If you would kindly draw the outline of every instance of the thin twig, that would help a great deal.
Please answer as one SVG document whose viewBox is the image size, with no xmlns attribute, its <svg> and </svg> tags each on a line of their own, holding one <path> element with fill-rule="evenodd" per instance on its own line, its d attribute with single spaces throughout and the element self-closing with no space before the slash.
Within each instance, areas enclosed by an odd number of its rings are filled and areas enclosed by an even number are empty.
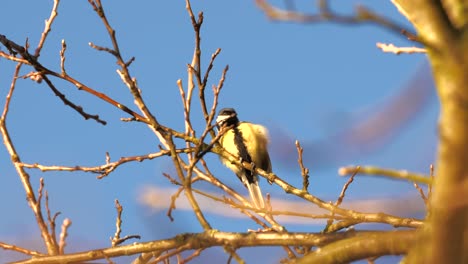
<svg viewBox="0 0 468 264">
<path fill-rule="evenodd" d="M 401 25 L 396 22 L 377 14 L 363 6 L 357 6 L 354 14 L 348 15 L 343 15 L 333 12 L 328 5 L 328 1 L 318 1 L 319 8 L 319 13 L 315 14 L 309 14 L 290 10 L 286 10 L 272 6 L 265 0 L 255 0 L 257 5 L 265 14 L 268 18 L 279 21 L 290 21 L 300 23 L 308 23 L 331 22 L 343 24 L 356 24 L 371 23 L 382 26 L 382 27 L 400 35 L 403 29 L 407 32 L 411 31 L 407 29 L 402 25 Z"/>
<path fill-rule="evenodd" d="M 315 214 L 296 212 L 291 211 L 275 210 L 271 210 L 267 212 L 272 215 L 292 216 L 308 218 L 315 219 L 325 219 L 346 220 L 350 218 L 340 216 L 336 216 L 329 214 Z M 242 209 L 246 210 L 253 211 L 260 213 L 264 211 L 263 209 L 259 209 L 250 205 L 238 204 L 232 199 L 226 197 L 222 198 L 214 196 L 202 191 L 198 190 L 194 190 L 194 192 L 209 198 L 215 201 L 227 204 L 233 208 Z M 246 211 L 242 211 L 243 214 Z"/>
<path fill-rule="evenodd" d="M 235 249 L 231 246 L 225 246 L 224 249 L 229 255 L 229 259 L 228 262 L 229 264 L 231 259 L 235 259 L 239 264 L 245 264 L 245 262 L 237 253 Z"/>
<path fill-rule="evenodd" d="M 167 260 L 171 257 L 187 250 L 191 248 L 187 245 L 183 245 L 183 246 L 178 247 L 169 252 L 168 252 L 165 254 L 157 257 L 151 262 L 149 263 L 159 263 L 162 261 Z"/>
<path fill-rule="evenodd" d="M 116 222 L 116 231 L 113 238 L 111 238 L 111 243 L 113 247 L 114 247 L 119 244 L 116 243 L 120 240 L 121 228 L 122 221 L 121 218 L 123 209 L 121 205 L 117 199 L 115 201 L 115 205 L 117 213 Z"/>
<path fill-rule="evenodd" d="M 62 224 L 61 229 L 59 244 L 59 254 L 65 254 L 64 250 L 67 244 L 66 241 L 66 239 L 68 235 L 68 228 L 71 226 L 72 222 L 69 218 L 65 218 Z"/>
<path fill-rule="evenodd" d="M 40 56 L 40 53 L 47 37 L 49 32 L 51 31 L 51 27 L 54 20 L 58 14 L 58 12 L 57 11 L 60 0 L 54 0 L 54 4 L 51 11 L 50 17 L 45 22 L 45 27 L 42 33 L 41 38 L 37 47 L 34 55 L 36 58 Z"/>
<path fill-rule="evenodd" d="M 19 262 L 23 264 L 45 264 L 68 263 L 88 261 L 142 253 L 142 251 L 147 252 L 173 250 L 169 253 L 164 255 L 154 260 L 158 261 L 174 255 L 186 250 L 195 250 L 201 248 L 208 248 L 229 245 L 235 245 L 239 247 L 284 245 L 295 246 L 321 246 L 329 244 L 336 241 L 341 241 L 348 238 L 359 238 L 363 240 L 378 236 L 389 234 L 387 231 L 362 231 L 342 232 L 326 234 L 314 233 L 276 233 L 272 232 L 260 233 L 254 233 L 222 232 L 215 230 L 210 230 L 202 233 L 193 233 L 181 234 L 171 238 L 127 245 L 107 248 L 56 256 L 35 257 Z M 390 232 L 394 235 L 412 236 L 416 237 L 419 231 L 415 230 L 399 230 Z"/>
<path fill-rule="evenodd" d="M 399 170 L 401 171 L 390 169 L 386 169 L 373 166 L 361 166 L 359 171 L 359 175 L 380 175 L 388 177 L 395 179 L 399 179 L 420 183 L 422 183 L 430 186 L 432 182 L 431 178 L 425 175 L 416 173 L 409 172 L 405 170 Z M 343 176 L 354 173 L 356 166 L 348 166 L 339 168 L 338 173 L 339 175 Z"/>
<path fill-rule="evenodd" d="M 65 53 L 67 46 L 65 40 L 63 39 L 61 43 L 62 43 L 62 48 L 60 52 L 61 64 L 61 74 L 63 75 L 67 75 L 65 68 L 65 62 L 66 58 L 65 57 Z"/>
<path fill-rule="evenodd" d="M 52 218 L 51 213 L 51 211 L 49 207 L 49 198 L 48 193 L 49 192 L 45 191 L 45 207 L 48 221 L 49 225 L 49 232 L 51 235 L 54 241 L 55 245 L 57 245 L 56 228 L 56 220 L 57 218 L 60 214 L 60 212 L 56 212 Z M 41 185 L 43 188 L 43 178 L 40 178 Z M 39 199 L 38 199 L 39 201 L 41 200 Z"/>
<path fill-rule="evenodd" d="M 434 179 L 434 165 L 432 164 L 430 164 L 430 176 L 429 176 L 431 180 L 432 183 Z M 428 198 L 430 198 L 432 193 L 432 184 L 429 184 L 428 189 Z"/>
<path fill-rule="evenodd" d="M 189 136 L 191 136 L 195 137 L 195 132 L 192 126 L 190 119 L 190 112 L 191 100 L 193 88 L 193 83 L 191 86 L 189 83 L 188 94 L 187 96 L 186 96 L 181 79 L 177 80 L 177 86 L 178 86 L 182 101 L 184 110 L 185 129 L 185 133 Z M 190 147 L 190 142 L 186 142 L 187 146 L 185 147 Z M 188 76 L 191 76 L 191 73 L 189 72 Z M 191 157 L 191 154 L 188 155 Z"/>
<path fill-rule="evenodd" d="M 131 162 L 141 162 L 145 160 L 151 160 L 163 156 L 170 155 L 170 151 L 166 150 L 162 150 L 159 152 L 143 155 L 124 157 L 122 157 L 118 160 L 114 162 L 108 162 L 106 157 L 106 164 L 98 166 L 93 167 L 79 166 L 64 166 L 44 165 L 36 163 L 35 164 L 31 164 L 20 162 L 18 164 L 23 167 L 33 169 L 38 169 L 44 172 L 49 171 L 66 171 L 70 172 L 75 171 L 80 171 L 101 174 L 96 178 L 101 179 L 109 174 L 120 166 L 126 163 Z M 176 152 L 181 153 L 193 152 L 195 150 L 194 148 L 190 149 L 182 148 L 184 149 L 177 149 Z"/>
<path fill-rule="evenodd" d="M 85 120 L 92 119 L 96 120 L 97 122 L 103 124 L 101 125 L 105 125 L 108 123 L 105 121 L 100 119 L 99 115 L 94 115 L 86 113 L 83 109 L 83 107 L 75 104 L 71 101 L 67 99 L 65 95 L 58 90 L 52 82 L 47 76 L 42 74 L 41 76 L 42 78 L 57 97 L 62 100 L 64 104 L 70 107 L 80 114 L 81 115 L 82 115 Z"/>
<path fill-rule="evenodd" d="M 18 252 L 24 254 L 32 256 L 44 256 L 44 254 L 40 252 L 27 249 L 14 245 L 4 243 L 0 241 L 0 248 L 2 248 L 5 250 L 9 250 Z"/>
<path fill-rule="evenodd" d="M 251 164 L 245 162 L 241 163 L 235 160 L 229 160 L 232 162 L 250 170 L 253 170 L 263 177 L 272 181 L 288 193 L 292 194 L 303 199 L 311 202 L 321 208 L 340 215 L 355 219 L 359 219 L 363 222 L 370 222 L 385 223 L 394 226 L 419 227 L 422 226 L 423 222 L 419 220 L 410 218 L 402 218 L 383 213 L 364 213 L 352 210 L 348 210 L 340 207 L 334 206 L 334 204 L 328 203 L 317 197 L 309 193 L 307 193 L 291 185 L 273 173 L 269 173 L 257 168 L 252 168 Z M 213 151 L 228 158 L 227 156 L 217 149 L 213 149 Z"/>
<path fill-rule="evenodd" d="M 426 49 L 417 47 L 398 47 L 392 44 L 379 43 L 379 42 L 375 45 L 379 48 L 384 52 L 389 53 L 393 53 L 397 55 L 399 55 L 403 53 L 406 54 L 422 53 L 426 53 L 427 51 Z"/>
<path fill-rule="evenodd" d="M 345 194 L 348 188 L 352 182 L 353 182 L 354 178 L 359 171 L 360 170 L 360 166 L 357 166 L 355 170 L 355 171 L 344 185 L 338 198 L 334 204 L 334 206 L 340 206 L 345 196 Z M 330 218 L 327 222 L 324 232 L 329 232 L 328 230 L 330 226 L 331 226 L 333 222 L 333 218 Z M 333 211 L 332 214 L 333 215 L 334 215 Z"/>
<path fill-rule="evenodd" d="M 174 220 L 173 216 L 172 218 L 172 213 L 176 208 L 176 201 L 177 199 L 180 195 L 183 190 L 183 187 L 180 187 L 177 191 L 176 193 L 171 196 L 171 202 L 166 215 L 168 216 L 172 223 Z"/>
<path fill-rule="evenodd" d="M 200 248 L 200 249 L 195 250 L 190 256 L 184 259 L 182 259 L 177 263 L 183 264 L 187 263 L 194 259 L 194 258 L 199 256 L 203 250 L 205 250 L 204 248 Z"/>
<path fill-rule="evenodd" d="M 345 196 L 345 194 L 348 188 L 352 182 L 353 182 L 354 178 L 359 171 L 360 170 L 360 166 L 356 166 L 356 167 L 355 171 L 344 185 L 338 198 L 336 202 L 335 201 L 335 206 L 340 206 Z"/>
<path fill-rule="evenodd" d="M 20 157 L 13 144 L 6 126 L 6 120 L 9 109 L 11 98 L 14 91 L 19 72 L 22 64 L 18 63 L 15 70 L 8 94 L 5 101 L 3 112 L 0 118 L 0 129 L 3 139 L 3 141 L 15 168 L 21 180 L 24 189 L 25 189 L 27 201 L 34 214 L 37 223 L 41 232 L 41 235 L 46 246 L 47 250 L 50 255 L 54 255 L 58 253 L 58 250 L 51 235 L 49 234 L 48 229 L 41 210 L 40 204 L 36 198 L 34 191 L 30 182 L 30 176 L 19 163 L 21 162 Z"/>
<path fill-rule="evenodd" d="M 303 161 L 303 149 L 301 146 L 299 141 L 297 140 L 296 139 L 295 143 L 298 153 L 298 162 L 301 169 L 301 174 L 303 178 L 302 190 L 305 192 L 308 192 L 309 180 L 309 169 L 304 166 Z"/>
<path fill-rule="evenodd" d="M 135 113 L 132 115 L 138 120 L 149 124 L 155 134 L 163 145 L 168 149 L 174 148 L 173 144 L 167 142 L 168 138 L 166 128 L 160 125 L 155 116 L 148 108 L 141 95 L 141 91 L 137 84 L 136 79 L 132 77 L 129 68 L 129 63 L 125 62 L 121 54 L 115 31 L 110 24 L 105 14 L 104 9 L 100 0 L 88 0 L 96 13 L 99 16 L 107 31 L 112 44 L 112 49 L 106 48 L 116 59 L 117 63 L 120 67 L 117 72 L 123 82 L 128 88 L 134 99 L 134 103 L 139 109 L 143 113 L 144 117 Z M 126 107 L 121 110 L 131 110 Z M 120 104 L 117 106 L 124 106 Z"/>
<path fill-rule="evenodd" d="M 116 226 L 116 231 L 113 238 L 109 239 L 111 240 L 112 247 L 115 247 L 126 241 L 130 239 L 139 239 L 142 237 L 138 235 L 128 235 L 122 238 L 120 237 L 122 229 L 121 230 L 122 220 L 122 216 L 123 208 L 117 199 L 115 201 L 115 206 L 117 211 Z"/>
<path fill-rule="evenodd" d="M 133 111 L 128 107 L 114 100 L 105 94 L 99 92 L 87 86 L 79 81 L 68 75 L 64 75 L 60 73 L 51 70 L 47 68 L 38 62 L 36 58 L 29 53 L 25 48 L 8 39 L 4 35 L 0 35 L 0 42 L 6 47 L 11 50 L 20 54 L 24 59 L 28 61 L 28 64 L 32 65 L 41 77 L 43 77 L 47 75 L 51 75 L 64 80 L 73 84 L 78 90 L 82 90 L 93 95 L 110 104 L 120 109 L 133 117 L 137 121 L 148 123 L 147 119 L 139 114 Z M 84 115 L 81 113 L 85 118 L 96 119 L 94 118 L 98 116 L 88 114 Z M 73 110 L 80 110 L 82 111 L 81 107 L 77 106 Z M 55 89 L 54 93 L 61 98 L 63 97 L 56 93 L 57 89 Z M 52 83 L 49 79 L 50 83 L 48 83 L 49 87 L 52 88 L 50 84 Z M 70 105 L 69 102 L 65 104 Z"/>
<path fill-rule="evenodd" d="M 414 181 L 413 185 L 418 191 L 420 195 L 420 196 L 424 202 L 424 203 L 427 207 L 428 201 L 428 199 L 424 193 L 424 192 L 420 186 L 415 182 Z"/>
</svg>

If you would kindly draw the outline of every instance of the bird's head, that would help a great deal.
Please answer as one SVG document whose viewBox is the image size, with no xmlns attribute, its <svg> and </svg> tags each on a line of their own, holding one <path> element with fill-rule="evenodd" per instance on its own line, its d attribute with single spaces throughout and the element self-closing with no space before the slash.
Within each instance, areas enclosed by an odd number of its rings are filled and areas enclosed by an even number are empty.
<svg viewBox="0 0 468 264">
<path fill-rule="evenodd" d="M 216 121 L 218 129 L 220 129 L 224 127 L 225 126 L 229 126 L 237 124 L 240 121 L 238 120 L 236 111 L 232 108 L 224 108 L 219 111 Z"/>
</svg>

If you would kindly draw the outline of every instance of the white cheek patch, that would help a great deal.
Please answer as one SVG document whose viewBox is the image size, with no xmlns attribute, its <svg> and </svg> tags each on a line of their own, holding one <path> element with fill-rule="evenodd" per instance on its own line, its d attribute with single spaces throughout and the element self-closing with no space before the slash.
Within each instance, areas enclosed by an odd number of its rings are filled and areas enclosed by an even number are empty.
<svg viewBox="0 0 468 264">
<path fill-rule="evenodd" d="M 223 122 L 227 120 L 230 116 L 223 115 L 219 115 L 216 120 L 216 122 L 217 124 L 222 125 Z"/>
</svg>

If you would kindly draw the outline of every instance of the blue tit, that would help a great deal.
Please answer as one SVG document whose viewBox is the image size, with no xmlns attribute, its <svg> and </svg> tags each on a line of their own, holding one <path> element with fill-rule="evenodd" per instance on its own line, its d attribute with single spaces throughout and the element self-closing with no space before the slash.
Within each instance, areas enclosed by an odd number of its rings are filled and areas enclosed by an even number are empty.
<svg viewBox="0 0 468 264">
<path fill-rule="evenodd" d="M 241 161 L 250 163 L 254 168 L 257 167 L 269 173 L 272 171 L 271 163 L 267 147 L 268 143 L 268 132 L 266 128 L 260 125 L 247 122 L 239 122 L 236 111 L 232 108 L 225 108 L 220 110 L 216 120 L 219 131 L 223 131 L 224 134 L 220 137 L 219 142 L 222 147 L 229 153 L 240 158 Z M 246 187 L 255 206 L 262 210 L 265 206 L 264 200 L 259 185 L 258 180 L 258 175 L 252 171 L 244 168 L 232 163 L 225 158 L 221 158 L 222 163 L 233 171 Z M 223 129 L 229 129 L 224 132 Z"/>
</svg>

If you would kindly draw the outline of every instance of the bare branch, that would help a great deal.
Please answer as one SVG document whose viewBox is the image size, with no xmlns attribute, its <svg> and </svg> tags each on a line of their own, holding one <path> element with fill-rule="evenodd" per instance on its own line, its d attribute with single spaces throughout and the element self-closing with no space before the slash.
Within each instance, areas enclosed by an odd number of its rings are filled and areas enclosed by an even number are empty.
<svg viewBox="0 0 468 264">
<path fill-rule="evenodd" d="M 21 162 L 17 163 L 24 168 L 31 168 L 38 169 L 44 172 L 49 171 L 66 171 L 70 172 L 75 171 L 80 171 L 101 174 L 96 178 L 101 179 L 107 176 L 116 169 L 120 166 L 126 163 L 131 162 L 141 162 L 145 160 L 151 160 L 163 156 L 170 155 L 170 151 L 166 150 L 162 150 L 159 152 L 143 155 L 124 157 L 122 157 L 118 160 L 114 162 L 109 162 L 106 157 L 106 164 L 98 166 L 93 167 L 77 166 L 53 166 L 44 165 L 36 163 L 34 164 L 30 164 Z M 175 153 L 186 153 L 195 151 L 195 148 L 189 149 L 184 148 L 182 149 L 177 149 Z"/>
<path fill-rule="evenodd" d="M 68 75 L 64 75 L 51 70 L 45 67 L 37 61 L 37 59 L 33 56 L 23 47 L 8 39 L 4 35 L 0 35 L 0 42 L 6 47 L 13 52 L 18 53 L 28 62 L 28 64 L 32 65 L 39 74 L 43 77 L 47 75 L 51 75 L 64 80 L 71 83 L 76 86 L 80 90 L 85 91 L 99 98 L 131 115 L 138 121 L 147 123 L 147 119 L 131 110 L 126 106 L 114 100 L 105 94 L 99 92 L 87 86 L 75 79 Z M 82 113 L 82 108 L 73 104 L 68 100 L 64 103 L 71 106 L 73 105 L 75 110 L 79 110 L 80 114 L 86 118 L 90 118 L 94 119 L 98 117 Z M 61 93 L 56 93 L 57 89 L 53 92 L 63 100 L 64 96 L 60 96 Z M 48 84 L 51 89 L 51 85 L 53 83 L 49 80 Z"/>
<path fill-rule="evenodd" d="M 357 24 L 370 23 L 378 25 L 395 33 L 401 35 L 402 30 L 409 32 L 411 31 L 396 22 L 377 14 L 363 6 L 357 6 L 354 15 L 340 15 L 331 10 L 327 0 L 322 0 L 318 1 L 319 14 L 310 14 L 294 11 L 290 11 L 275 7 L 270 4 L 265 0 L 255 0 L 257 5 L 265 14 L 269 19 L 280 21 L 289 21 L 301 23 L 333 22 L 343 24 Z"/>
<path fill-rule="evenodd" d="M 18 252 L 24 254 L 32 256 L 44 256 L 44 254 L 40 252 L 27 249 L 14 245 L 4 243 L 0 241 L 0 248 L 2 248 L 5 250 L 9 250 Z"/>
<path fill-rule="evenodd" d="M 332 243 L 320 248 L 320 250 L 313 251 L 297 262 L 298 264 L 311 263 L 348 263 L 356 260 L 385 255 L 400 255 L 406 253 L 418 240 L 418 233 L 414 232 L 398 231 L 390 231 L 366 237 L 351 237 Z"/>
<path fill-rule="evenodd" d="M 92 115 L 85 112 L 81 106 L 75 104 L 66 98 L 66 96 L 58 90 L 49 78 L 45 75 L 41 75 L 42 79 L 46 82 L 49 87 L 54 93 L 54 94 L 62 100 L 65 105 L 69 106 L 77 112 L 84 117 L 85 120 L 92 119 L 96 120 L 97 122 L 103 124 L 101 125 L 105 125 L 108 123 L 105 121 L 100 119 L 99 115 Z M 61 73 L 65 73 L 64 71 Z"/>
<path fill-rule="evenodd" d="M 65 254 L 64 250 L 67 244 L 66 241 L 66 239 L 68 235 L 68 228 L 71 226 L 72 222 L 69 218 L 65 218 L 62 224 L 61 229 L 59 244 L 59 254 Z"/>
<path fill-rule="evenodd" d="M 40 203 L 36 198 L 34 191 L 30 182 L 30 176 L 26 172 L 23 167 L 19 165 L 21 161 L 19 156 L 13 144 L 6 126 L 6 120 L 9 109 L 11 98 L 13 94 L 20 69 L 22 64 L 18 63 L 16 67 L 12 82 L 7 96 L 2 114 L 0 118 L 0 131 L 2 135 L 5 146 L 20 178 L 24 189 L 26 193 L 26 198 L 30 207 L 34 214 L 37 223 L 41 232 L 41 235 L 45 244 L 49 254 L 54 255 L 58 253 L 58 251 L 53 238 L 49 233 L 41 210 Z"/>
<path fill-rule="evenodd" d="M 426 53 L 428 51 L 427 50 L 423 48 L 413 47 L 397 47 L 394 45 L 392 44 L 378 43 L 375 45 L 383 51 L 383 52 L 392 53 L 399 55 L 403 53 L 406 54 L 422 53 Z"/>
<path fill-rule="evenodd" d="M 239 247 L 262 246 L 282 245 L 297 246 L 322 246 L 340 240 L 347 238 L 354 238 L 362 240 L 370 239 L 374 237 L 384 237 L 387 235 L 394 237 L 411 238 L 416 238 L 416 231 L 412 230 L 396 231 L 387 232 L 383 231 L 377 231 L 373 232 L 365 231 L 356 231 L 327 234 L 313 233 L 277 233 L 273 232 L 259 233 L 233 233 L 212 230 L 201 233 L 182 234 L 169 239 L 152 241 L 141 243 L 134 243 L 130 245 L 112 247 L 108 248 L 62 255 L 58 256 L 36 257 L 33 259 L 17 262 L 24 264 L 32 263 L 39 264 L 45 263 L 50 264 L 68 262 L 73 262 L 88 261 L 116 257 L 116 256 L 140 254 L 140 253 L 178 249 L 188 250 L 228 245 L 235 245 Z M 405 252 L 411 247 L 407 246 L 403 252 Z M 179 253 L 175 251 L 173 255 Z"/>
<path fill-rule="evenodd" d="M 425 175 L 414 173 L 409 172 L 405 170 L 398 171 L 396 170 L 380 168 L 372 166 L 360 166 L 359 174 L 368 175 L 380 175 L 396 179 L 400 179 L 410 181 L 421 183 L 428 185 L 432 185 L 432 180 Z M 343 167 L 339 168 L 338 173 L 343 176 L 354 173 L 357 167 L 353 166 Z"/>
<path fill-rule="evenodd" d="M 123 208 L 117 199 L 115 201 L 115 206 L 117 211 L 116 226 L 116 231 L 114 235 L 115 236 L 110 239 L 111 241 L 112 247 L 115 247 L 126 241 L 130 239 L 135 239 L 133 238 L 139 239 L 142 237 L 138 235 L 128 235 L 122 238 L 120 236 L 122 229 L 121 230 L 122 218 L 122 214 Z"/>
<path fill-rule="evenodd" d="M 54 20 L 58 14 L 58 12 L 57 11 L 60 0 L 54 0 L 54 4 L 49 18 L 45 22 L 45 27 L 42 33 L 41 38 L 37 47 L 34 55 L 36 58 L 40 56 L 40 53 L 44 44 L 48 34 L 51 30 L 51 27 Z"/>
<path fill-rule="evenodd" d="M 60 52 L 61 62 L 61 74 L 63 75 L 67 75 L 65 68 L 65 53 L 67 46 L 65 40 L 62 40 L 61 45 L 62 43 L 62 48 Z"/>
<path fill-rule="evenodd" d="M 303 178 L 303 185 L 302 189 L 304 192 L 308 192 L 309 180 L 309 169 L 304 166 L 303 163 L 303 157 L 302 159 L 303 153 L 303 149 L 301 146 L 299 141 L 297 140 L 296 139 L 295 143 L 298 153 L 298 162 L 301 169 L 301 174 Z"/>
<path fill-rule="evenodd" d="M 344 185 L 340 194 L 338 198 L 334 204 L 336 206 L 340 206 L 345 196 L 345 194 L 349 186 L 353 181 L 360 168 L 360 166 L 357 166 L 355 170 L 355 171 Z M 333 218 L 330 218 L 327 222 L 327 224 L 324 230 L 324 232 L 328 232 L 329 227 L 331 226 L 333 222 Z M 334 215 L 333 212 L 332 215 Z"/>
<path fill-rule="evenodd" d="M 420 186 L 416 183 L 413 183 L 413 185 L 418 191 L 420 195 L 426 206 L 427 206 L 428 203 L 428 199 L 424 193 L 424 192 Z"/>
</svg>

